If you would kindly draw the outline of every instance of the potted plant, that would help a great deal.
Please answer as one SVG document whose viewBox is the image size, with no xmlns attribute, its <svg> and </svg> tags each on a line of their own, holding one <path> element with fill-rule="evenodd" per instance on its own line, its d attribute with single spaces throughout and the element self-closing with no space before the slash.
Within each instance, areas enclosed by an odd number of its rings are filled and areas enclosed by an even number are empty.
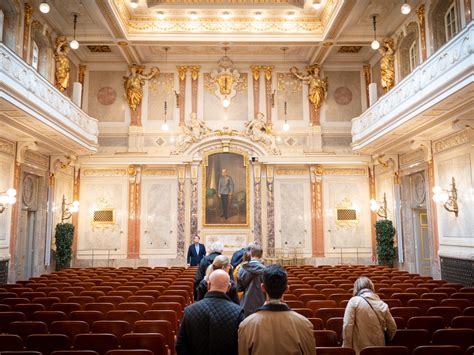
<svg viewBox="0 0 474 355">
<path fill-rule="evenodd" d="M 74 225 L 70 223 L 58 223 L 56 226 L 55 236 L 56 240 L 56 270 L 60 270 L 64 268 L 69 268 L 71 263 L 72 255 L 72 245 L 74 233 Z"/>
<path fill-rule="evenodd" d="M 379 265 L 383 265 L 393 267 L 393 261 L 395 254 L 394 245 L 394 241 L 395 229 L 393 226 L 392 221 L 385 219 L 376 222 L 375 227 L 376 231 L 377 253 L 378 261 Z"/>
</svg>

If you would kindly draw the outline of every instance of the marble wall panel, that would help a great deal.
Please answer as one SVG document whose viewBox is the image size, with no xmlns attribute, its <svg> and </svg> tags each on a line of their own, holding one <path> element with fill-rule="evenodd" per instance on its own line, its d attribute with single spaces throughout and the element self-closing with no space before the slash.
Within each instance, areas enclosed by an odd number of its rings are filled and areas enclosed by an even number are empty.
<svg viewBox="0 0 474 355">
<path fill-rule="evenodd" d="M 4 192 L 9 188 L 13 186 L 13 176 L 14 162 L 12 157 L 8 157 L 0 154 L 0 192 Z M 11 218 L 11 208 L 9 208 L 0 214 L 0 257 L 4 255 L 8 255 L 9 239 L 10 234 Z"/>
<path fill-rule="evenodd" d="M 141 232 L 140 249 L 140 255 L 152 255 L 155 257 L 162 255 L 176 255 L 177 215 L 177 182 L 176 178 L 169 179 L 161 178 L 151 178 L 142 180 Z"/>
<path fill-rule="evenodd" d="M 65 196 L 67 204 L 73 202 L 73 176 L 69 176 L 65 174 L 60 173 L 56 175 L 54 190 L 53 211 L 54 211 L 52 225 L 54 230 L 56 224 L 61 222 L 61 209 L 63 196 Z M 70 222 L 71 220 L 67 221 Z"/>
<path fill-rule="evenodd" d="M 435 156 L 435 184 L 445 189 L 451 188 L 452 177 L 455 178 L 459 211 L 458 217 L 444 209 L 441 204 L 438 204 L 437 213 L 439 225 L 440 253 L 449 256 L 457 257 L 468 256 L 472 258 L 474 255 L 474 224 L 471 222 L 474 220 L 473 177 L 473 165 L 474 149 L 467 147 L 457 149 Z M 459 251 L 458 247 L 462 247 Z"/>
<path fill-rule="evenodd" d="M 304 248 L 305 253 L 311 255 L 311 233 L 310 220 L 311 216 L 310 201 L 310 189 L 308 179 L 302 178 L 291 179 L 289 178 L 277 178 L 275 182 L 275 247 L 288 248 Z"/>
<path fill-rule="evenodd" d="M 151 121 L 164 120 L 164 107 L 166 101 L 167 111 L 167 120 L 172 121 L 174 116 L 174 111 L 176 108 L 176 104 L 174 90 L 175 90 L 174 83 L 174 73 L 161 73 L 156 77 L 151 79 L 147 85 L 148 89 L 147 98 L 148 111 L 147 120 Z"/>
<path fill-rule="evenodd" d="M 98 178 L 87 178 L 81 177 L 81 189 L 79 219 L 78 248 L 78 258 L 90 259 L 94 249 L 95 258 L 102 258 L 107 257 L 109 249 L 115 257 L 126 257 L 127 253 L 128 202 L 128 181 L 127 177 L 121 178 L 110 177 Z M 111 208 L 115 209 L 115 213 L 116 219 L 114 224 L 100 225 L 94 225 L 92 221 L 94 209 Z"/>
<path fill-rule="evenodd" d="M 326 110 L 326 122 L 350 122 L 351 119 L 358 116 L 362 113 L 361 98 L 361 94 L 360 71 L 325 71 L 329 83 L 327 100 L 325 104 Z"/>
<path fill-rule="evenodd" d="M 248 96 L 248 85 L 244 85 L 241 90 L 237 90 L 237 94 L 232 99 L 230 106 L 225 110 L 219 98 L 212 92 L 206 88 L 203 90 L 203 102 L 205 102 L 203 109 L 203 116 L 205 121 L 247 121 L 249 117 L 249 112 L 248 107 L 249 103 Z M 242 76 L 247 83 L 248 81 L 248 73 L 241 73 Z M 206 73 L 203 75 L 207 75 L 210 73 Z"/>
<path fill-rule="evenodd" d="M 369 193 L 368 177 L 363 176 L 359 177 L 345 176 L 323 176 L 323 198 L 324 204 L 323 209 L 324 213 L 325 251 L 326 254 L 335 253 L 339 253 L 341 248 L 361 248 L 361 250 L 366 252 L 368 248 L 371 248 L 371 235 Z M 345 202 L 349 202 L 351 208 L 357 210 L 357 224 L 351 227 L 339 225 L 336 221 L 336 208 L 345 204 Z"/>
<path fill-rule="evenodd" d="M 394 196 L 393 177 L 391 173 L 387 173 L 385 174 L 375 175 L 376 183 L 376 200 L 380 202 L 383 201 L 384 194 L 385 192 L 387 203 L 387 218 L 395 223 L 395 214 L 396 206 Z"/>
<path fill-rule="evenodd" d="M 88 114 L 102 122 L 124 122 L 127 109 L 126 111 L 127 106 L 124 94 L 123 78 L 127 73 L 123 71 L 89 71 L 89 77 L 88 100 Z"/>
<path fill-rule="evenodd" d="M 302 82 L 296 78 L 292 73 L 277 73 L 277 79 L 276 103 L 277 113 L 277 119 L 283 121 L 285 120 L 285 100 L 287 104 L 287 114 L 286 116 L 287 120 L 303 120 L 303 105 L 308 104 L 307 99 L 303 94 L 303 89 Z"/>
</svg>

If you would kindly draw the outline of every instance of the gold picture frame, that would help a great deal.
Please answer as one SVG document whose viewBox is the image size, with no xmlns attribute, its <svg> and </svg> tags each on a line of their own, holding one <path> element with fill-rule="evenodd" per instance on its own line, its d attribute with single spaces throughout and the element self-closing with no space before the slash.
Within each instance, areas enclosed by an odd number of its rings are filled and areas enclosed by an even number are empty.
<svg viewBox="0 0 474 355">
<path fill-rule="evenodd" d="M 202 172 L 202 223 L 204 227 L 233 228 L 248 227 L 250 214 L 249 207 L 249 162 L 247 153 L 242 151 L 236 150 L 222 151 L 224 150 L 214 150 L 206 153 L 203 159 Z M 233 182 L 234 190 L 228 202 L 228 218 L 223 217 L 223 201 L 218 192 L 218 186 L 220 178 L 224 169 L 227 171 Z"/>
</svg>

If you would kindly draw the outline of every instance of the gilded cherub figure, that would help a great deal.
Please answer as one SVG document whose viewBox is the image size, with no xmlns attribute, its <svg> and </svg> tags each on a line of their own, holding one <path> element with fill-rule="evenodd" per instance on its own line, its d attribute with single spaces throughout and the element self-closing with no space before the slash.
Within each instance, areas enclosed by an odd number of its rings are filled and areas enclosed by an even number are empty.
<svg viewBox="0 0 474 355">
<path fill-rule="evenodd" d="M 385 92 L 387 92 L 394 86 L 395 82 L 395 72 L 394 61 L 395 47 L 394 40 L 390 38 L 384 38 L 381 43 L 379 50 L 379 52 L 382 56 L 380 63 L 381 71 L 381 84 Z"/>
<path fill-rule="evenodd" d="M 151 68 L 151 71 L 147 74 L 142 73 L 145 67 L 141 66 L 135 65 L 130 66 L 130 75 L 123 77 L 124 81 L 124 85 L 126 98 L 129 106 L 132 111 L 136 111 L 142 100 L 143 96 L 143 85 L 145 84 L 145 80 L 150 80 L 155 76 L 159 74 L 159 69 L 155 67 Z"/>
<path fill-rule="evenodd" d="M 315 111 L 318 111 L 327 97 L 328 85 L 328 78 L 322 79 L 320 77 L 320 68 L 318 64 L 315 64 L 307 67 L 307 75 L 302 75 L 295 66 L 290 69 L 290 72 L 304 83 L 308 84 L 309 88 L 308 93 L 308 99 L 312 104 Z"/>
</svg>

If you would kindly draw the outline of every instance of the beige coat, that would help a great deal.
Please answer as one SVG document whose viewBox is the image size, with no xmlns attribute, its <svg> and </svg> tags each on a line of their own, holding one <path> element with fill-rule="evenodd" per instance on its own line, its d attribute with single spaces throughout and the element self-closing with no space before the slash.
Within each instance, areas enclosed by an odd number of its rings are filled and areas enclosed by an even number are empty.
<svg viewBox="0 0 474 355">
<path fill-rule="evenodd" d="M 370 346 L 384 346 L 385 341 L 383 331 L 382 324 L 386 327 L 392 339 L 397 327 L 387 305 L 375 294 L 371 292 L 365 292 L 361 295 L 366 298 L 374 308 L 375 313 L 371 308 L 367 302 L 360 296 L 356 296 L 351 298 L 345 310 L 343 325 L 343 346 L 353 348 L 358 355 L 363 348 Z"/>
<path fill-rule="evenodd" d="M 291 310 L 284 304 L 278 305 L 266 305 L 260 310 L 246 318 L 239 326 L 238 340 L 239 355 L 296 355 L 307 354 L 312 355 L 316 354 L 315 343 L 313 332 L 313 326 L 311 322 L 303 316 Z"/>
</svg>

